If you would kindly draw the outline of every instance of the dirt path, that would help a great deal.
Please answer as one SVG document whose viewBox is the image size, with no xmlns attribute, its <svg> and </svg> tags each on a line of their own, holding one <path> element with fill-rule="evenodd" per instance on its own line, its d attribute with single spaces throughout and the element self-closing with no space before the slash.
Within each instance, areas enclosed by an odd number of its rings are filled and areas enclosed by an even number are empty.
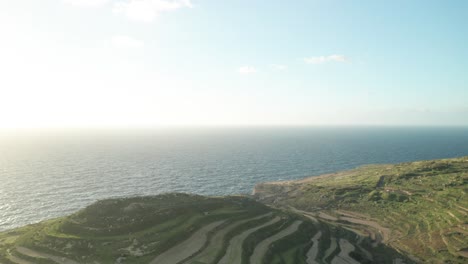
<svg viewBox="0 0 468 264">
<path fill-rule="evenodd" d="M 287 207 L 287 208 L 292 211 L 296 213 L 301 214 L 306 217 L 313 221 L 314 223 L 318 223 L 318 219 L 317 221 L 315 214 L 312 213 L 307 211 L 300 210 L 294 207 L 290 206 Z"/>
<path fill-rule="evenodd" d="M 453 218 L 457 220 L 458 223 L 459 221 L 459 223 L 463 221 L 461 220 L 452 213 L 453 212 L 447 211 L 447 214 L 451 216 Z"/>
<path fill-rule="evenodd" d="M 455 210 L 465 216 L 467 215 L 467 213 L 459 209 L 454 208 L 456 209 Z"/>
<path fill-rule="evenodd" d="M 197 231 L 189 238 L 181 243 L 171 248 L 155 258 L 150 264 L 173 264 L 178 263 L 191 256 L 200 250 L 205 244 L 207 240 L 207 236 L 209 232 L 213 230 L 224 222 L 224 220 L 221 221 L 213 222 L 201 228 Z"/>
<path fill-rule="evenodd" d="M 16 247 L 17 251 L 22 254 L 25 255 L 36 258 L 39 258 L 48 259 L 60 264 L 79 264 L 79 263 L 70 259 L 68 259 L 64 257 L 57 256 L 49 254 L 36 251 L 28 248 L 22 247 Z"/>
<path fill-rule="evenodd" d="M 368 215 L 363 214 L 349 211 L 341 210 L 335 210 L 334 212 L 338 213 L 338 214 L 355 218 L 366 219 L 370 219 L 372 218 Z"/>
<path fill-rule="evenodd" d="M 326 250 L 323 258 L 322 259 L 322 260 L 324 263 L 326 259 L 336 250 L 337 246 L 337 242 L 335 237 L 332 237 L 330 238 L 331 242 L 330 247 Z"/>
<path fill-rule="evenodd" d="M 376 246 L 380 243 L 386 243 L 390 240 L 391 236 L 391 229 L 381 226 L 377 221 L 373 221 L 370 217 L 366 215 L 348 211 L 340 210 L 333 211 L 339 215 L 339 217 L 332 216 L 324 212 L 319 212 L 318 217 L 322 219 L 336 222 L 339 220 L 343 220 L 348 222 L 353 225 L 347 225 L 339 224 L 348 229 L 353 229 L 349 226 L 354 226 L 354 228 L 358 228 L 360 226 L 365 227 L 365 232 L 369 234 L 370 238 L 375 241 L 373 246 Z M 362 232 L 357 232 L 358 235 Z"/>
<path fill-rule="evenodd" d="M 313 242 L 312 246 L 307 253 L 307 258 L 306 262 L 309 264 L 318 264 L 320 263 L 316 261 L 316 257 L 318 253 L 318 250 L 319 240 L 322 234 L 321 230 L 320 232 L 319 230 L 312 239 L 312 243 Z"/>
<path fill-rule="evenodd" d="M 220 261 L 218 264 L 240 264 L 241 262 L 242 250 L 242 244 L 245 239 L 246 238 L 252 233 L 262 228 L 273 224 L 279 221 L 280 221 L 281 218 L 277 216 L 275 218 L 264 224 L 247 230 L 231 239 L 225 255 L 224 256 Z"/>
<path fill-rule="evenodd" d="M 264 214 L 259 216 L 246 219 L 237 221 L 227 226 L 221 230 L 216 233 L 210 240 L 208 246 L 204 250 L 188 261 L 184 264 L 189 264 L 195 262 L 193 261 L 198 261 L 204 263 L 212 263 L 215 259 L 218 252 L 222 247 L 223 243 L 223 239 L 227 233 L 238 226 L 247 222 L 256 220 L 267 217 L 272 215 L 271 211 L 270 213 Z"/>
<path fill-rule="evenodd" d="M 468 208 L 466 208 L 457 204 L 454 205 L 456 206 L 468 213 Z"/>
<path fill-rule="evenodd" d="M 335 256 L 331 262 L 331 264 L 358 264 L 360 263 L 349 256 L 349 255 L 355 248 L 348 240 L 344 239 L 339 239 L 340 253 L 336 256 Z"/>
<path fill-rule="evenodd" d="M 319 212 L 318 217 L 328 220 L 334 221 L 338 221 L 338 218 L 335 217 L 327 214 L 323 212 Z"/>
<path fill-rule="evenodd" d="M 274 242 L 297 231 L 299 226 L 299 225 L 303 222 L 298 220 L 294 222 L 291 225 L 272 236 L 269 237 L 262 241 L 256 246 L 252 255 L 250 258 L 250 264 L 260 264 L 262 263 L 262 259 L 265 254 L 268 250 L 269 246 Z"/>
<path fill-rule="evenodd" d="M 334 221 L 341 220 L 347 221 L 353 224 L 355 224 L 370 227 L 379 232 L 382 237 L 381 241 L 377 241 L 378 243 L 382 242 L 384 243 L 388 241 L 390 237 L 391 233 L 391 229 L 381 226 L 378 222 L 371 220 L 370 216 L 349 211 L 341 210 L 336 210 L 335 212 L 340 215 L 338 219 L 334 217 L 326 214 L 322 212 L 319 213 L 319 217 L 325 219 Z M 375 240 L 379 240 L 379 236 L 370 230 L 368 230 L 372 239 Z"/>
<path fill-rule="evenodd" d="M 375 228 L 376 229 L 382 234 L 382 242 L 386 243 L 385 242 L 389 239 L 391 231 L 389 228 L 382 227 L 381 225 L 376 222 L 368 220 L 361 219 L 349 217 L 342 217 L 339 219 L 347 221 L 351 223 L 358 224 Z"/>
</svg>

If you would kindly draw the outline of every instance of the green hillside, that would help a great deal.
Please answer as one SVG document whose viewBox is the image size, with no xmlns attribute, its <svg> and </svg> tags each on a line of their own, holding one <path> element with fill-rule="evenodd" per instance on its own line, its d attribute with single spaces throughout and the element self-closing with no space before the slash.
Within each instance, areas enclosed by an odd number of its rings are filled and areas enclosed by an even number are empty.
<svg viewBox="0 0 468 264">
<path fill-rule="evenodd" d="M 379 243 L 383 243 L 411 257 L 417 262 L 432 263 L 468 263 L 468 198 L 466 194 L 468 186 L 468 157 L 462 158 L 415 162 L 392 165 L 376 165 L 364 166 L 353 170 L 295 181 L 267 183 L 256 185 L 255 195 L 259 201 L 280 208 L 288 208 L 319 219 L 327 223 L 345 228 Z"/>
<path fill-rule="evenodd" d="M 288 263 L 292 264 L 319 263 L 408 263 L 412 263 L 394 250 L 382 244 L 374 244 L 372 240 L 358 236 L 350 230 L 289 211 L 273 209 L 246 197 L 237 196 L 225 197 L 207 197 L 184 194 L 165 194 L 160 196 L 105 200 L 96 203 L 72 215 L 0 233 L 0 264 L 61 263 L 65 264 L 86 263 L 145 263 L 174 264 L 178 263 L 197 264 L 225 263 L 229 264 L 242 263 Z"/>
<path fill-rule="evenodd" d="M 464 158 L 417 162 L 392 165 L 369 165 L 352 170 L 295 181 L 265 183 L 256 185 L 253 197 L 238 196 L 212 197 L 175 193 L 155 196 L 112 199 L 97 202 L 71 215 L 0 233 L 0 264 L 60 263 L 65 264 L 87 263 L 214 264 L 263 264 L 372 263 L 466 263 L 468 259 L 468 199 L 466 195 L 468 178 L 468 157 Z"/>
</svg>

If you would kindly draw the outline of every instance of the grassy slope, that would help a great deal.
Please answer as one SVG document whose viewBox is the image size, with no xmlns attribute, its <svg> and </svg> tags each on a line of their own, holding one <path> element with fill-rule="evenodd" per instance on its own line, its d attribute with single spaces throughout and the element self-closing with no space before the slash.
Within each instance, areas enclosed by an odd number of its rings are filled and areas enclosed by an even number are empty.
<svg viewBox="0 0 468 264">
<path fill-rule="evenodd" d="M 217 228 L 206 234 L 206 243 L 198 248 L 198 252 L 180 263 L 197 263 L 206 264 L 217 263 L 224 255 L 231 239 L 245 231 L 264 224 L 275 218 L 281 220 L 274 224 L 261 228 L 249 235 L 241 244 L 238 259 L 247 264 L 250 256 L 258 244 L 288 227 L 290 223 L 299 220 L 303 222 L 297 231 L 274 242 L 262 258 L 261 263 L 305 263 L 305 255 L 311 244 L 310 239 L 321 229 L 324 235 L 318 246 L 323 252 L 329 248 L 331 237 L 344 238 L 355 244 L 361 241 L 350 231 L 321 222 L 315 222 L 304 216 L 290 212 L 270 208 L 249 198 L 237 196 L 225 197 L 207 197 L 184 194 L 165 194 L 160 196 L 105 200 L 96 203 L 72 215 L 0 233 L 0 264 L 19 263 L 57 263 L 50 259 L 57 259 L 62 263 L 149 263 L 161 254 L 169 252 L 189 239 L 194 239 L 198 231 L 217 221 L 223 222 Z M 375 250 L 374 258 L 382 260 L 382 263 L 391 263 L 394 258 L 404 258 L 392 249 L 381 245 L 373 249 L 369 241 L 363 241 L 362 246 L 368 250 Z M 217 245 L 208 262 L 202 262 L 199 253 L 209 246 L 211 241 L 216 238 Z M 362 259 L 363 253 L 357 249 L 354 253 L 356 259 Z M 336 250 L 329 258 L 330 261 L 340 250 Z M 221 239 L 215 235 L 224 232 Z M 231 224 L 235 226 L 226 231 Z M 320 253 L 318 258 L 322 258 L 324 254 Z M 60 260 L 63 256 L 67 261 Z"/>
<path fill-rule="evenodd" d="M 186 239 L 197 230 L 205 225 L 221 219 L 229 219 L 230 221 L 272 211 L 263 205 L 242 197 L 209 198 L 200 196 L 181 194 L 168 194 L 152 197 L 143 197 L 123 199 L 113 199 L 98 202 L 70 216 L 48 221 L 0 234 L 0 256 L 7 257 L 7 249 L 14 250 L 15 246 L 22 245 L 43 252 L 47 252 L 57 256 L 65 256 L 83 263 L 88 263 L 96 260 L 103 263 L 114 263 L 117 258 L 124 257 L 128 263 L 147 263 L 157 255 Z"/>
<path fill-rule="evenodd" d="M 256 197 L 261 201 L 280 207 L 292 207 L 318 215 L 327 216 L 329 222 L 364 233 L 370 233 L 378 239 L 387 235 L 384 242 L 402 252 L 408 253 L 425 262 L 466 263 L 468 252 L 468 198 L 466 194 L 468 185 L 468 157 L 461 158 L 407 163 L 392 165 L 375 165 L 365 166 L 349 171 L 296 181 L 258 184 L 255 190 Z M 369 221 L 374 227 L 365 228 L 358 222 Z M 390 228 L 389 234 L 384 234 L 385 228 Z"/>
</svg>

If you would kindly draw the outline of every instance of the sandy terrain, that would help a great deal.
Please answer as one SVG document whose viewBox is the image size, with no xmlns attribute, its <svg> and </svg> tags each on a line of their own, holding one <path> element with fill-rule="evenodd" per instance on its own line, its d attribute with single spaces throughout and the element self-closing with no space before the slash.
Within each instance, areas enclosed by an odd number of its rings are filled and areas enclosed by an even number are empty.
<svg viewBox="0 0 468 264">
<path fill-rule="evenodd" d="M 350 254 L 355 249 L 353 245 L 348 241 L 345 239 L 339 239 L 340 253 L 336 256 L 335 256 L 331 262 L 331 264 L 359 264 L 359 262 L 358 262 L 349 256 L 349 252 Z"/>
<path fill-rule="evenodd" d="M 312 245 L 312 246 L 307 253 L 307 260 L 306 260 L 308 264 L 318 264 L 320 263 L 316 261 L 316 258 L 318 253 L 319 247 L 318 249 L 319 242 L 320 236 L 321 238 L 322 232 L 320 231 L 318 231 L 314 236 L 312 239 L 313 244 Z"/>
<path fill-rule="evenodd" d="M 213 262 L 219 249 L 222 247 L 223 239 L 227 233 L 236 227 L 244 223 L 255 220 L 260 219 L 272 215 L 271 211 L 270 213 L 265 214 L 255 217 L 234 222 L 226 227 L 219 231 L 210 239 L 209 244 L 206 248 L 195 257 L 184 263 L 188 264 L 194 261 L 199 261 L 205 263 L 209 263 Z"/>
<path fill-rule="evenodd" d="M 268 250 L 269 246 L 274 242 L 297 231 L 299 226 L 302 222 L 303 221 L 295 221 L 295 222 L 291 224 L 291 225 L 274 235 L 269 237 L 262 241 L 256 246 L 252 255 L 250 258 L 250 263 L 253 264 L 260 264 L 262 263 L 262 259 L 265 254 Z"/>
<path fill-rule="evenodd" d="M 330 246 L 326 251 L 323 258 L 322 259 L 322 260 L 324 263 L 326 258 L 327 258 L 336 250 L 337 246 L 337 242 L 335 237 L 332 237 L 330 238 L 331 242 Z"/>
<path fill-rule="evenodd" d="M 209 232 L 213 230 L 224 222 L 224 220 L 221 221 L 213 222 L 201 228 L 197 231 L 189 238 L 181 243 L 173 247 L 160 255 L 153 260 L 150 264 L 172 264 L 180 262 L 198 252 L 205 244 L 207 240 L 207 236 Z"/>
<path fill-rule="evenodd" d="M 220 261 L 218 264 L 240 264 L 241 262 L 242 248 L 242 244 L 246 237 L 250 235 L 252 233 L 262 228 L 280 221 L 280 217 L 275 217 L 275 218 L 264 224 L 247 230 L 240 234 L 232 238 L 230 242 L 227 250 L 225 255 L 224 256 Z"/>
</svg>

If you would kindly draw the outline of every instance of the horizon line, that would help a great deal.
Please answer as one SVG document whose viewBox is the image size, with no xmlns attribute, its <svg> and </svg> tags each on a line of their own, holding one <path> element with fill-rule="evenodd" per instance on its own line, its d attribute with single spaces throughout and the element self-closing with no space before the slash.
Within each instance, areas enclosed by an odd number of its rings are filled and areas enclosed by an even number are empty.
<svg viewBox="0 0 468 264">
<path fill-rule="evenodd" d="M 447 128 L 451 127 L 458 128 L 468 128 L 468 124 L 391 124 L 289 124 L 285 125 L 277 124 L 233 124 L 211 125 L 187 125 L 181 124 L 179 125 L 168 125 L 146 126 L 132 126 L 134 127 L 126 126 L 67 126 L 61 127 L 57 126 L 45 127 L 0 127 L 0 132 L 11 131 L 68 131 L 73 130 L 77 131 L 96 130 L 101 130 L 105 131 L 112 130 L 118 131 L 145 130 L 158 130 L 186 128 L 189 129 L 206 129 L 229 128 L 323 128 L 342 127 L 381 128 L 389 128 L 393 127 L 406 128 Z"/>
</svg>

